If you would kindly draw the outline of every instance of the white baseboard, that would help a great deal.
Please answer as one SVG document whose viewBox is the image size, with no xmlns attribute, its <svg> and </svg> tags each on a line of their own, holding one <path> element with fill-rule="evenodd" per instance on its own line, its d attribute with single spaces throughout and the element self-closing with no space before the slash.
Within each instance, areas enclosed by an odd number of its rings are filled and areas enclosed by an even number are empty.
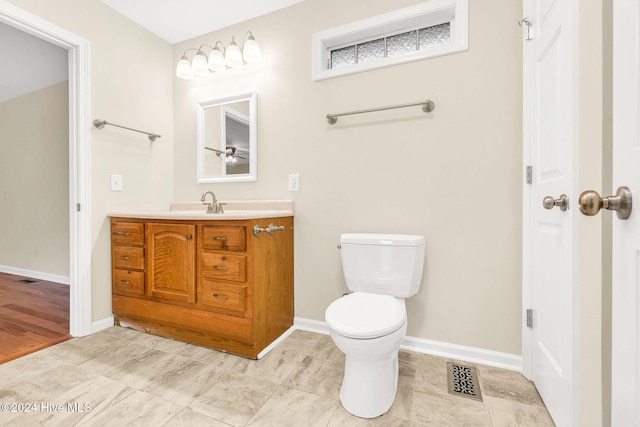
<svg viewBox="0 0 640 427">
<path fill-rule="evenodd" d="M 479 348 L 466 346 L 438 341 L 406 336 L 400 348 L 407 350 L 469 362 L 517 371 L 522 371 L 522 356 Z M 329 329 L 326 322 L 303 318 L 295 317 L 293 326 L 285 332 L 258 355 L 259 360 L 295 330 L 302 330 L 322 334 L 329 335 Z M 114 325 L 114 318 L 111 316 L 92 323 L 91 328 L 91 333 L 95 333 L 108 328 Z"/>
<path fill-rule="evenodd" d="M 107 329 L 112 326 L 114 326 L 114 316 L 110 316 L 106 318 L 95 322 L 92 322 L 91 327 L 91 334 L 98 332 L 102 330 Z"/>
<path fill-rule="evenodd" d="M 257 355 L 257 359 L 261 359 L 278 344 L 288 337 L 292 332 L 296 330 L 296 326 L 292 326 L 280 336 L 276 339 L 264 349 Z"/>
<path fill-rule="evenodd" d="M 294 327 L 297 329 L 328 335 L 329 335 L 329 330 L 328 326 L 326 322 L 303 318 L 298 317 L 294 317 Z"/>
<path fill-rule="evenodd" d="M 522 356 L 479 348 L 460 345 L 437 341 L 405 336 L 401 348 L 407 350 L 469 362 L 517 371 L 522 371 Z M 329 334 L 329 329 L 326 322 L 296 317 L 294 319 L 294 328 L 322 334 Z"/>
<path fill-rule="evenodd" d="M 406 336 L 400 348 L 404 349 L 448 358 L 491 366 L 520 372 L 522 369 L 522 357 L 518 355 L 473 347 Z"/>
<path fill-rule="evenodd" d="M 52 282 L 66 285 L 70 285 L 70 278 L 67 276 L 56 275 L 42 272 L 25 269 L 2 265 L 0 265 L 0 272 L 21 276 L 27 277 L 35 279 L 48 281 Z"/>
</svg>

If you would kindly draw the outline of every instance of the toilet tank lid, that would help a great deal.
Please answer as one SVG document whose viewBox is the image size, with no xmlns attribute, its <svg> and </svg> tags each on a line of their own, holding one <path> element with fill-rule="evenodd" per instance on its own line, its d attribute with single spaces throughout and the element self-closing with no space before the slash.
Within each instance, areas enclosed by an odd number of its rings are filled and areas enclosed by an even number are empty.
<svg viewBox="0 0 640 427">
<path fill-rule="evenodd" d="M 346 233 L 341 235 L 340 240 L 341 244 L 356 244 L 367 245 L 390 246 L 420 246 L 425 244 L 425 240 L 424 236 L 418 235 L 392 234 L 360 233 Z"/>
</svg>

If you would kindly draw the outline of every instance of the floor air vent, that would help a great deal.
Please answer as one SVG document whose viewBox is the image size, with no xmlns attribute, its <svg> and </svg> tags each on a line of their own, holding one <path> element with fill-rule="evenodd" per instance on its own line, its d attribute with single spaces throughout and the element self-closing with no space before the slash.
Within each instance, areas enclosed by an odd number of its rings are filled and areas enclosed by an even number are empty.
<svg viewBox="0 0 640 427">
<path fill-rule="evenodd" d="M 447 365 L 448 387 L 449 394 L 455 395 L 468 398 L 475 400 L 482 401 L 482 396 L 478 380 L 478 376 L 476 368 L 470 367 L 450 362 Z"/>
<path fill-rule="evenodd" d="M 38 281 L 39 280 L 27 279 L 20 279 L 15 281 L 16 283 L 27 284 L 34 283 Z"/>
</svg>

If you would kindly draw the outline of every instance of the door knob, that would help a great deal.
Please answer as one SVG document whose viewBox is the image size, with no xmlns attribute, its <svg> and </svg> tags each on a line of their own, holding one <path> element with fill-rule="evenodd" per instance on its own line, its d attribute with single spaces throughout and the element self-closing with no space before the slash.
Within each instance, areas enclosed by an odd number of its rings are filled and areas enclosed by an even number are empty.
<svg viewBox="0 0 640 427">
<path fill-rule="evenodd" d="M 552 198 L 554 197 L 548 196 L 543 199 L 543 207 L 546 209 L 551 209 L 556 206 L 558 206 L 562 212 L 568 210 L 568 198 L 564 193 L 557 199 Z"/>
<path fill-rule="evenodd" d="M 584 215 L 591 216 L 596 215 L 602 208 L 616 211 L 618 218 L 624 220 L 628 219 L 631 213 L 632 207 L 632 199 L 631 192 L 628 187 L 623 186 L 618 188 L 615 195 L 603 198 L 594 190 L 588 190 L 583 192 L 579 198 L 579 204 L 580 210 Z"/>
</svg>

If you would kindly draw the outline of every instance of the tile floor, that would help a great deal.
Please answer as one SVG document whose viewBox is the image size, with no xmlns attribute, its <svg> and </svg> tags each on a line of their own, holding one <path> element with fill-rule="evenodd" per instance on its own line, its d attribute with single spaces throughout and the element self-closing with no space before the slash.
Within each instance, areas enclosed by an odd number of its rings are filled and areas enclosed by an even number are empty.
<svg viewBox="0 0 640 427">
<path fill-rule="evenodd" d="M 402 350 L 400 354 L 400 375 L 397 399 L 389 412 L 373 420 L 360 419 L 347 413 L 339 404 L 339 389 L 343 372 L 344 356 L 335 346 L 329 336 L 296 330 L 259 362 L 118 327 L 113 328 L 82 338 L 76 338 L 10 362 L 0 365 L 0 425 L 5 426 L 154 426 L 393 426 L 554 426 L 534 386 L 517 372 L 476 365 L 484 401 L 480 402 L 448 394 L 446 379 L 446 359 Z"/>
</svg>

